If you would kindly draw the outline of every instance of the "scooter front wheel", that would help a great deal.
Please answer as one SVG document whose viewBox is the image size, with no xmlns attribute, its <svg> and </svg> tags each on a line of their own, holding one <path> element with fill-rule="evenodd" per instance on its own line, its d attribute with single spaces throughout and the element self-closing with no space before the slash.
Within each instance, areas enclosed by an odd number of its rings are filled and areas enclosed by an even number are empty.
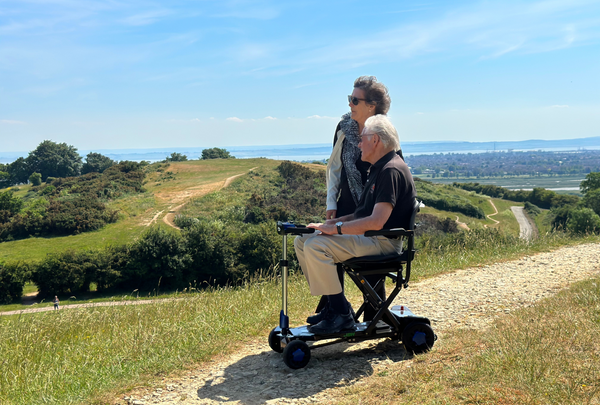
<svg viewBox="0 0 600 405">
<path fill-rule="evenodd" d="M 285 364 L 289 367 L 293 369 L 298 369 L 302 368 L 306 366 L 310 360 L 311 356 L 311 352 L 309 347 L 304 341 L 298 340 L 293 340 L 284 348 L 283 353 L 283 359 Z"/>
<path fill-rule="evenodd" d="M 281 339 L 279 335 L 280 329 L 278 328 L 274 328 L 269 334 L 268 338 L 268 342 L 271 349 L 276 352 L 281 354 L 284 350 L 281 346 Z"/>
</svg>

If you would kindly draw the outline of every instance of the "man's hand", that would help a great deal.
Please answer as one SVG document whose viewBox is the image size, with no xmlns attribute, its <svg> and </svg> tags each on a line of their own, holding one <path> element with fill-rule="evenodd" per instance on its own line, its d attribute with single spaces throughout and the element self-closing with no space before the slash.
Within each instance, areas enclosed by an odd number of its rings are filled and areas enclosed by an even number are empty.
<svg viewBox="0 0 600 405">
<path fill-rule="evenodd" d="M 326 213 L 326 220 L 328 220 L 336 218 L 336 214 L 337 210 L 327 210 Z"/>
<path fill-rule="evenodd" d="M 328 224 L 329 223 L 322 224 L 324 223 L 311 223 L 307 225 L 308 228 L 312 228 L 316 230 L 320 231 L 324 234 L 330 235 L 337 234 L 337 229 L 334 223 Z"/>
</svg>

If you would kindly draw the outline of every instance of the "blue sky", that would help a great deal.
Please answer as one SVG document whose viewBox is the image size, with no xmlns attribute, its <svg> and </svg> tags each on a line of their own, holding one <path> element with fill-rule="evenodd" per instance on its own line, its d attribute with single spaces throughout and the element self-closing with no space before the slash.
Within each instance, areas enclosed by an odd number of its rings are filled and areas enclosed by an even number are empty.
<svg viewBox="0 0 600 405">
<path fill-rule="evenodd" d="M 71 144 L 80 149 L 97 149 L 301 144 L 330 142 L 339 117 L 348 111 L 347 98 L 356 76 L 375 75 L 389 88 L 392 101 L 390 116 L 404 141 L 472 141 L 581 138 L 600 135 L 600 1 L 561 0 L 521 1 L 317 1 L 223 0 L 173 1 L 119 0 L 0 0 L 0 152 L 33 150 L 44 139 Z"/>
</svg>

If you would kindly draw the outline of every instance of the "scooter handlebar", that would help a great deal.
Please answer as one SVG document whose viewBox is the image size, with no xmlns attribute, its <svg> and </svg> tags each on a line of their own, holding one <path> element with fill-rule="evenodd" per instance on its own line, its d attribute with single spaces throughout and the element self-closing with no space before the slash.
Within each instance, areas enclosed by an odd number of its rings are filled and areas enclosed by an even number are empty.
<svg viewBox="0 0 600 405">
<path fill-rule="evenodd" d="M 278 234 L 282 235 L 286 235 L 290 234 L 294 235 L 315 233 L 315 229 L 311 228 L 306 228 L 306 226 L 292 223 L 293 222 L 287 222 L 277 221 L 277 230 Z"/>
</svg>

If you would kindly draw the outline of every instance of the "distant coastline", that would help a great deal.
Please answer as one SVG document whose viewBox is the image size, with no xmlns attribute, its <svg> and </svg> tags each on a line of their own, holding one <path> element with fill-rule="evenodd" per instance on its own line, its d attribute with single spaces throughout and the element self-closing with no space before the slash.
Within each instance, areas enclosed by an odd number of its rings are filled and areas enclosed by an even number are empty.
<svg viewBox="0 0 600 405">
<path fill-rule="evenodd" d="M 443 141 L 425 142 L 402 142 L 402 148 L 406 156 L 412 155 L 442 153 L 479 153 L 509 151 L 531 151 L 535 150 L 548 151 L 564 151 L 593 150 L 600 149 L 600 136 L 586 138 L 555 140 L 496 141 L 482 142 Z M 223 147 L 238 159 L 263 157 L 269 159 L 303 161 L 320 161 L 328 159 L 332 150 L 332 146 L 329 142 L 321 144 L 267 145 L 249 146 L 237 146 Z M 112 149 L 78 150 L 83 158 L 90 152 L 97 152 L 117 161 L 127 160 L 134 161 L 161 161 L 174 152 L 184 154 L 190 159 L 198 159 L 201 155 L 202 150 L 213 146 L 203 147 L 177 147 L 126 149 Z M 20 157 L 26 157 L 29 152 L 6 152 L 0 151 L 0 163 L 9 163 Z"/>
</svg>

